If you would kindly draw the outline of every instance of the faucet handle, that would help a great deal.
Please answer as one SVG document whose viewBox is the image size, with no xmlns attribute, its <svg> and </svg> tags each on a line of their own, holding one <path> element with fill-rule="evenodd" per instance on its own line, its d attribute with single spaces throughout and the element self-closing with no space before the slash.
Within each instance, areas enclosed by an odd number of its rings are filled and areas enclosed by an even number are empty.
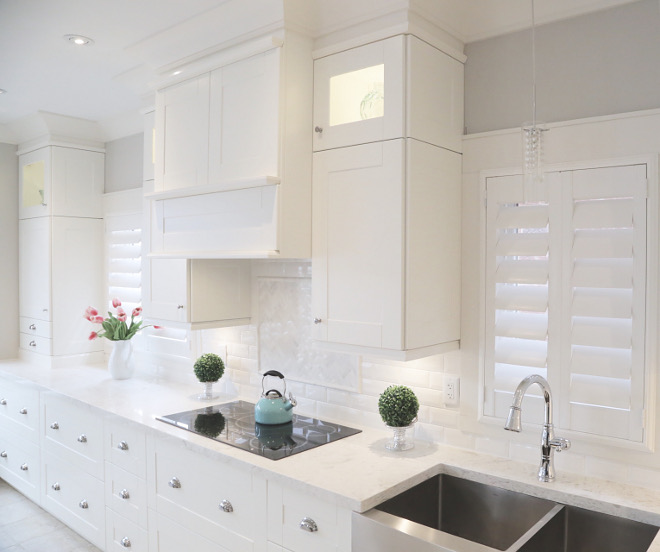
<svg viewBox="0 0 660 552">
<path fill-rule="evenodd" d="M 550 446 L 554 448 L 558 453 L 564 450 L 569 449 L 571 445 L 570 440 L 561 437 L 557 437 L 549 441 Z"/>
</svg>

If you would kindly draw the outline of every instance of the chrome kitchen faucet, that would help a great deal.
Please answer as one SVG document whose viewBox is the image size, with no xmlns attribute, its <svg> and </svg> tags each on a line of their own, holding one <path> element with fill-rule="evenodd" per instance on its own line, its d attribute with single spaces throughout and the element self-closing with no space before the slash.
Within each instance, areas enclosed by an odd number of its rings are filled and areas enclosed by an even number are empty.
<svg viewBox="0 0 660 552">
<path fill-rule="evenodd" d="M 542 457 L 538 475 L 539 480 L 545 482 L 553 481 L 555 474 L 553 460 L 554 450 L 560 451 L 570 448 L 570 440 L 554 436 L 554 430 L 552 420 L 552 399 L 550 387 L 547 381 L 541 375 L 530 375 L 522 380 L 515 391 L 513 401 L 504 429 L 517 432 L 522 432 L 521 413 L 521 404 L 528 387 L 535 383 L 539 385 L 543 391 L 545 404 L 545 417 L 542 431 L 541 448 Z"/>
</svg>

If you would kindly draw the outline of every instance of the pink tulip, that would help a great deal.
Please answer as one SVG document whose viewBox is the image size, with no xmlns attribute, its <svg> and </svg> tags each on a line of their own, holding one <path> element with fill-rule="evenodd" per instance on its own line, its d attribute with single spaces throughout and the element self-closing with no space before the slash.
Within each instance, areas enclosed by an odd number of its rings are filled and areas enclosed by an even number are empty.
<svg viewBox="0 0 660 552">
<path fill-rule="evenodd" d="M 115 308 L 121 306 L 121 300 L 120 302 L 119 298 L 113 298 L 112 302 L 112 306 Z"/>
<path fill-rule="evenodd" d="M 91 332 L 88 338 L 89 341 L 96 339 L 98 337 L 98 333 L 96 332 Z"/>
<path fill-rule="evenodd" d="M 127 319 L 127 315 L 125 311 L 121 308 L 118 308 L 117 311 L 117 319 L 122 322 L 125 322 Z"/>
<path fill-rule="evenodd" d="M 161 329 L 162 327 L 163 326 L 154 325 L 153 328 L 156 329 Z"/>
<path fill-rule="evenodd" d="M 105 319 L 101 316 L 96 316 L 89 321 L 92 321 L 94 323 L 102 324 L 103 323 Z"/>
<path fill-rule="evenodd" d="M 84 318 L 90 321 L 92 320 L 92 317 L 94 317 L 98 315 L 98 311 L 94 308 L 90 306 L 85 310 L 84 317 Z"/>
<path fill-rule="evenodd" d="M 140 316 L 142 312 L 142 308 L 141 307 L 137 307 L 133 309 L 132 313 L 132 317 L 136 317 Z"/>
</svg>

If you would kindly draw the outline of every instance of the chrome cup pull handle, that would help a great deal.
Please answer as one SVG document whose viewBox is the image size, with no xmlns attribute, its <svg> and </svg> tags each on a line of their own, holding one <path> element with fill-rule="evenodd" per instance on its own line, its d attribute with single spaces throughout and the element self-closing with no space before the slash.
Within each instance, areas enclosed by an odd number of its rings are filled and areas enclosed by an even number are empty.
<svg viewBox="0 0 660 552">
<path fill-rule="evenodd" d="M 78 436 L 77 441 L 81 443 L 87 443 L 87 438 L 85 434 L 80 434 L 82 435 Z"/>
<path fill-rule="evenodd" d="M 126 489 L 122 489 L 119 493 L 120 498 L 125 500 L 130 498 L 130 495 L 128 490 Z"/>
<path fill-rule="evenodd" d="M 230 513 L 234 511 L 233 508 L 232 503 L 227 500 L 222 500 L 222 501 L 219 505 L 219 509 L 227 513 Z"/>
<path fill-rule="evenodd" d="M 318 527 L 315 521 L 312 519 L 308 517 L 304 517 L 300 522 L 299 527 L 303 530 L 310 532 L 316 532 L 318 531 Z"/>
<path fill-rule="evenodd" d="M 179 479 L 176 477 L 172 477 L 168 483 L 168 485 L 172 488 L 176 489 L 181 488 L 181 484 Z"/>
<path fill-rule="evenodd" d="M 118 449 L 124 451 L 125 451 L 129 450 L 129 446 L 126 441 L 121 441 L 117 446 Z"/>
<path fill-rule="evenodd" d="M 54 430 L 58 430 L 59 429 L 59 425 L 58 422 L 53 422 L 50 426 L 50 428 Z"/>
<path fill-rule="evenodd" d="M 121 546 L 126 548 L 130 548 L 131 546 L 131 542 L 129 538 L 128 537 L 124 537 L 120 542 Z"/>
<path fill-rule="evenodd" d="M 79 502 L 79 507 L 82 509 L 88 509 L 89 507 L 89 505 L 87 501 L 85 500 L 83 500 Z"/>
</svg>

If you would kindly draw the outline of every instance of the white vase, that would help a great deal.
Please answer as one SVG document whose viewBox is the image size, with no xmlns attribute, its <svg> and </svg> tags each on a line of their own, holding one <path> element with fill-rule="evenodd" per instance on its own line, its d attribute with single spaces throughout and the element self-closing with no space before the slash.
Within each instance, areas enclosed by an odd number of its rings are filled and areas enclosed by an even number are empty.
<svg viewBox="0 0 660 552">
<path fill-rule="evenodd" d="M 113 341 L 113 348 L 110 355 L 108 363 L 108 369 L 110 374 L 113 379 L 121 380 L 130 378 L 132 376 L 134 369 L 134 361 L 132 353 L 132 342 L 128 340 Z"/>
</svg>

